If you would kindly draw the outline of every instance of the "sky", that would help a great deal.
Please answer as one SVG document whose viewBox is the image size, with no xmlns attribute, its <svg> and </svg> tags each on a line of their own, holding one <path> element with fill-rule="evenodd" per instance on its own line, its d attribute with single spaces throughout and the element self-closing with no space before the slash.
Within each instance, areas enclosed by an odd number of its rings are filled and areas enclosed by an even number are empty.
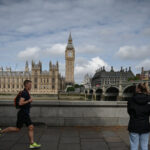
<svg viewBox="0 0 150 150">
<path fill-rule="evenodd" d="M 106 70 L 110 70 L 112 65 L 116 71 L 120 70 L 121 66 L 124 68 L 131 66 L 132 70 L 135 74 L 140 73 L 142 65 L 146 70 L 150 70 L 150 0 L 0 0 L 0 64 L 3 68 L 10 67 L 14 70 L 19 71 L 17 70 L 23 71 L 25 66 L 25 61 L 28 60 L 31 68 L 31 61 L 34 60 L 35 62 L 42 61 L 42 70 L 49 70 L 49 63 L 50 59 L 54 65 L 58 60 L 60 73 L 65 77 L 65 50 L 70 32 L 71 32 L 76 55 L 75 58 L 75 82 L 80 83 L 83 81 L 84 75 L 88 73 L 92 76 L 98 68 L 105 66 Z"/>
</svg>

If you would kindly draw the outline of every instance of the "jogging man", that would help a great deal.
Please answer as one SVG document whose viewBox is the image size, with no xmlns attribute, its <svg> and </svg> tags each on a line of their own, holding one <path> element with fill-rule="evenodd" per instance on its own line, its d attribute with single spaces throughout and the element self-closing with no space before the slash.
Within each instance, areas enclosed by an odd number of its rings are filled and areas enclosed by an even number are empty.
<svg viewBox="0 0 150 150">
<path fill-rule="evenodd" d="M 5 129 L 1 130 L 0 129 L 0 134 L 6 133 L 9 132 L 19 132 L 20 130 L 23 126 L 24 123 L 28 128 L 28 134 L 30 142 L 29 148 L 37 148 L 41 147 L 41 145 L 36 143 L 35 141 L 34 143 L 34 127 L 32 122 L 30 118 L 30 110 L 32 99 L 29 93 L 29 92 L 31 89 L 32 85 L 32 81 L 28 80 L 25 80 L 24 83 L 24 89 L 21 94 L 21 99 L 20 97 L 19 104 L 20 108 L 18 112 L 17 117 L 16 127 L 9 127 Z"/>
</svg>

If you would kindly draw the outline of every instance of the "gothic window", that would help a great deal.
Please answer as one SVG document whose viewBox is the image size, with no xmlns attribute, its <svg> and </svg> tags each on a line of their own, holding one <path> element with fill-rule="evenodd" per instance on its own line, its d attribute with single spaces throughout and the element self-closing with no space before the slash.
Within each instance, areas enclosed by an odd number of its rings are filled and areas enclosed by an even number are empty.
<svg viewBox="0 0 150 150">
<path fill-rule="evenodd" d="M 37 89 L 37 84 L 36 85 L 35 83 L 34 88 Z"/>
<path fill-rule="evenodd" d="M 55 74 L 54 69 L 53 71 L 53 77 Z"/>
<path fill-rule="evenodd" d="M 37 78 L 34 78 L 34 82 L 37 82 Z"/>
</svg>

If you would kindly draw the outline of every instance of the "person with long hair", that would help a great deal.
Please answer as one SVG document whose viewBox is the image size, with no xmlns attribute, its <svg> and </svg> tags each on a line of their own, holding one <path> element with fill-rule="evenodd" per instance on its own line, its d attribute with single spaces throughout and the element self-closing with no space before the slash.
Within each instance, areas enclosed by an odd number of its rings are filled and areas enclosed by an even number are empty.
<svg viewBox="0 0 150 150">
<path fill-rule="evenodd" d="M 150 95 L 148 82 L 144 82 L 142 86 L 143 86 L 144 90 L 144 93 Z"/>
<path fill-rule="evenodd" d="M 130 117 L 128 127 L 130 143 L 131 150 L 138 150 L 140 144 L 140 150 L 148 150 L 148 146 L 150 127 L 149 119 L 150 113 L 150 105 L 149 103 L 148 88 L 145 87 L 147 86 L 143 84 L 139 84 L 137 85 L 135 93 L 131 100 L 128 101 L 127 110 Z"/>
</svg>

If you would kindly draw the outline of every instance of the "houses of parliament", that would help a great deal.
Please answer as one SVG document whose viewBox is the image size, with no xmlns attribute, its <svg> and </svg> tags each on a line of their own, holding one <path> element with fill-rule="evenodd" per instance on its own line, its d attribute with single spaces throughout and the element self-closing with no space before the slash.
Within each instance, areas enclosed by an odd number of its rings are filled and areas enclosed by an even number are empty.
<svg viewBox="0 0 150 150">
<path fill-rule="evenodd" d="M 6 67 L 5 71 L 2 66 L 1 68 L 0 66 L 0 93 L 12 93 L 17 92 L 23 89 L 24 88 L 23 85 L 24 80 L 28 79 L 32 81 L 32 88 L 31 93 L 34 94 L 56 94 L 60 91 L 65 89 L 66 85 L 70 84 L 74 84 L 74 68 L 75 54 L 75 50 L 72 41 L 71 32 L 68 39 L 68 43 L 66 47 L 65 54 L 65 77 L 62 76 L 59 71 L 59 64 L 57 60 L 56 64 L 52 64 L 51 60 L 49 63 L 49 69 L 50 70 L 42 71 L 42 62 L 40 61 L 37 63 L 36 64 L 33 60 L 31 66 L 31 70 L 29 69 L 29 65 L 27 60 L 26 62 L 24 71 L 12 71 L 11 68 Z"/>
</svg>

